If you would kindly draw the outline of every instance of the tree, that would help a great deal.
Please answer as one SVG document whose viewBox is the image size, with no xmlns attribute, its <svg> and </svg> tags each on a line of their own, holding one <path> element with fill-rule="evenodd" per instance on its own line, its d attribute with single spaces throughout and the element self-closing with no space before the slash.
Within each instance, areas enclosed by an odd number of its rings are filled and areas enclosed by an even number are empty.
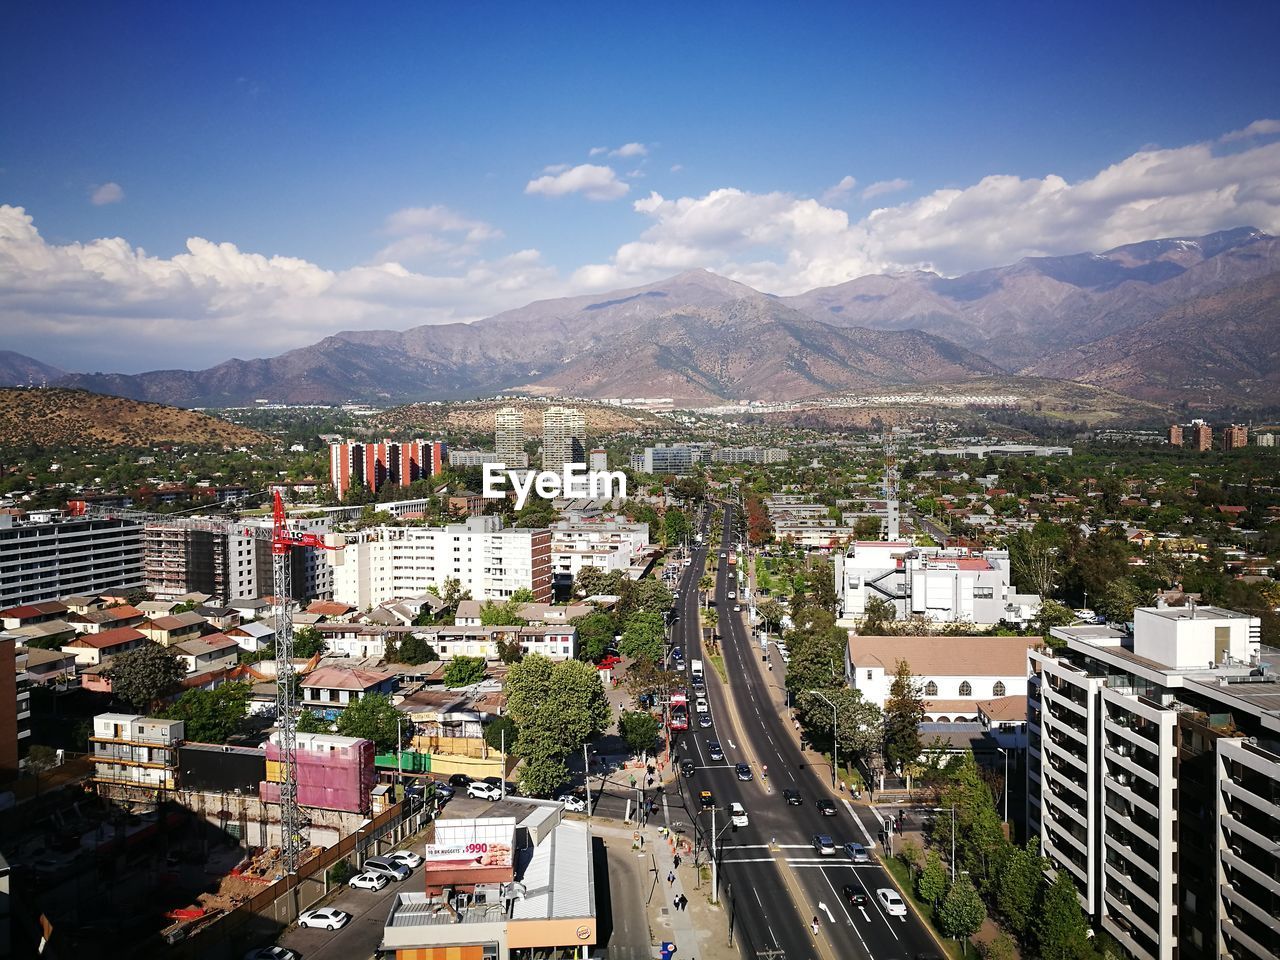
<svg viewBox="0 0 1280 960">
<path fill-rule="evenodd" d="M 1044 872 L 1048 865 L 1039 852 L 1038 838 L 1032 837 L 1023 848 L 1013 847 L 1005 859 L 996 881 L 995 905 L 1010 927 L 1019 938 L 1024 938 L 1029 933 L 1034 916 L 1035 903 L 1044 884 Z"/>
<path fill-rule="evenodd" d="M 889 762 L 899 767 L 917 760 L 923 750 L 918 727 L 925 717 L 922 689 L 913 677 L 909 664 L 904 660 L 899 660 L 885 707 L 885 753 Z"/>
<path fill-rule="evenodd" d="M 513 598 L 505 601 L 487 600 L 482 603 L 480 609 L 480 618 L 482 626 L 520 626 L 527 625 L 528 621 L 519 615 L 524 605 Z"/>
<path fill-rule="evenodd" d="M 299 658 L 308 659 L 317 653 L 322 652 L 327 648 L 325 642 L 319 631 L 313 627 L 305 626 L 294 629 L 293 634 L 294 655 Z"/>
<path fill-rule="evenodd" d="M 442 583 L 439 596 L 443 604 L 439 614 L 441 622 L 452 622 L 456 616 L 458 606 L 463 599 L 471 599 L 469 591 L 463 589 L 458 579 L 454 577 L 449 577 Z"/>
<path fill-rule="evenodd" d="M 690 527 L 687 516 L 683 511 L 676 508 L 668 508 L 665 513 L 663 523 L 663 539 L 666 546 L 680 543 L 688 534 Z"/>
<path fill-rule="evenodd" d="M 635 660 L 643 660 L 656 663 L 663 657 L 664 625 L 662 616 L 654 613 L 634 613 L 628 620 L 619 647 L 621 653 Z"/>
<path fill-rule="evenodd" d="M 305 709 L 299 714 L 296 725 L 297 732 L 302 733 L 327 734 L 331 732 L 332 723 L 313 711 Z"/>
<path fill-rule="evenodd" d="M 186 672 L 181 660 L 158 645 L 150 644 L 116 655 L 107 674 L 116 697 L 142 712 L 150 711 L 159 702 L 178 690 Z"/>
<path fill-rule="evenodd" d="M 523 587 L 515 590 L 509 598 L 510 602 L 517 604 L 534 603 L 537 599 L 534 592 L 531 588 Z"/>
<path fill-rule="evenodd" d="M 670 609 L 675 601 L 672 592 L 657 579 L 650 578 L 637 581 L 626 580 L 622 581 L 621 590 L 622 598 L 619 604 L 620 615 L 627 616 L 634 612 L 641 612 L 661 614 Z"/>
<path fill-rule="evenodd" d="M 611 709 L 594 666 L 574 660 L 555 663 L 543 655 L 532 655 L 510 667 L 506 682 L 509 715 L 519 730 L 514 752 L 526 763 L 522 772 L 522 786 L 533 795 L 550 793 L 568 777 L 565 758 L 602 731 L 611 718 Z"/>
<path fill-rule="evenodd" d="M 859 633 L 866 636 L 883 635 L 887 629 L 897 618 L 895 605 L 887 599 L 879 597 L 872 597 L 866 601 L 863 617 L 859 627 Z"/>
<path fill-rule="evenodd" d="M 487 670 L 487 663 L 484 657 L 458 656 L 450 660 L 445 669 L 443 677 L 444 684 L 448 688 L 459 688 L 474 685 L 484 680 Z"/>
<path fill-rule="evenodd" d="M 1018 530 L 1009 536 L 1006 545 L 1010 555 L 1010 570 L 1013 583 L 1025 590 L 1033 592 L 1046 599 L 1053 594 L 1061 578 L 1058 563 L 1058 549 L 1054 544 L 1034 531 Z"/>
<path fill-rule="evenodd" d="M 214 744 L 225 744 L 245 727 L 247 705 L 251 696 L 250 684 L 242 682 L 230 682 L 211 690 L 194 689 L 186 691 L 161 714 L 164 718 L 184 721 L 184 736 L 186 740 Z"/>
<path fill-rule="evenodd" d="M 1053 627 L 1071 625 L 1078 619 L 1073 611 L 1066 605 L 1054 600 L 1044 600 L 1038 610 L 1033 623 L 1035 630 L 1043 635 L 1048 636 Z"/>
<path fill-rule="evenodd" d="M 1078 960 L 1089 955 L 1088 924 L 1078 901 L 1075 886 L 1066 870 L 1060 868 L 1053 882 L 1045 886 L 1036 914 L 1034 929 L 1038 956 L 1045 960 Z"/>
<path fill-rule="evenodd" d="M 500 715 L 489 722 L 484 729 L 484 738 L 487 745 L 491 748 L 497 750 L 505 750 L 509 752 L 513 750 L 517 741 L 518 733 L 518 728 L 514 721 L 508 715 Z"/>
<path fill-rule="evenodd" d="M 643 754 L 648 752 L 654 747 L 660 727 L 658 719 L 650 713 L 642 711 L 628 711 L 623 713 L 618 723 L 619 733 L 635 754 Z"/>
<path fill-rule="evenodd" d="M 959 865 L 985 880 L 989 879 L 994 866 L 1003 860 L 1009 845 L 1003 833 L 1002 822 L 996 810 L 993 790 L 983 778 L 971 750 L 948 766 L 949 783 L 943 793 L 940 806 L 955 807 L 956 848 Z M 950 841 L 951 819 L 941 817 L 935 827 L 935 836 L 942 835 L 946 843 Z"/>
<path fill-rule="evenodd" d="M 499 635 L 496 642 L 498 657 L 502 663 L 507 664 L 518 662 L 524 655 L 524 649 L 518 634 Z"/>
<path fill-rule="evenodd" d="M 760 602 L 756 609 L 767 632 L 772 629 L 780 627 L 785 615 L 785 611 L 780 602 L 771 597 Z"/>
<path fill-rule="evenodd" d="M 574 594 L 581 597 L 587 597 L 601 595 L 609 595 L 616 584 L 616 579 L 611 577 L 604 569 L 594 566 L 583 566 L 574 580 Z"/>
<path fill-rule="evenodd" d="M 1132 621 L 1134 608 L 1142 604 L 1145 598 L 1132 579 L 1126 576 L 1112 581 L 1106 585 L 1096 603 L 1096 609 L 1109 623 L 1128 623 Z"/>
<path fill-rule="evenodd" d="M 663 670 L 658 664 L 641 661 L 635 664 L 626 672 L 625 685 L 628 692 L 634 699 L 651 694 L 661 698 L 668 696 L 671 691 L 683 688 L 686 681 L 683 673 Z"/>
<path fill-rule="evenodd" d="M 385 694 L 366 694 L 342 710 L 337 719 L 336 724 L 339 734 L 344 736 L 364 738 L 372 741 L 380 752 L 400 749 L 400 726 L 397 722 L 403 717 Z"/>
<path fill-rule="evenodd" d="M 990 941 L 979 941 L 978 948 L 984 960 L 1016 960 L 1017 954 L 1015 943 L 1007 933 L 1001 932 Z"/>
<path fill-rule="evenodd" d="M 572 621 L 578 632 L 580 658 L 594 663 L 603 658 L 607 649 L 613 645 L 617 630 L 617 622 L 613 615 L 605 611 L 598 611 L 576 618 Z"/>
<path fill-rule="evenodd" d="M 986 908 L 969 878 L 961 875 L 951 887 L 944 898 L 939 911 L 940 926 L 945 934 L 961 941 L 967 954 L 968 938 L 978 931 L 986 918 Z"/>
<path fill-rule="evenodd" d="M 416 665 L 430 662 L 436 660 L 438 655 L 434 648 L 422 637 L 415 634 L 408 634 L 401 639 L 396 646 L 394 661 L 408 665 Z"/>
<path fill-rule="evenodd" d="M 921 900 L 928 903 L 935 909 L 946 892 L 947 878 L 947 871 L 936 851 L 931 850 L 927 855 L 924 866 L 917 876 L 916 883 L 917 894 Z"/>
<path fill-rule="evenodd" d="M 883 715 L 878 706 L 864 697 L 862 691 L 843 686 L 821 690 L 824 696 L 835 705 L 835 727 L 841 756 L 847 764 L 855 757 L 864 757 L 877 753 L 883 741 Z M 797 694 L 795 701 L 796 711 L 809 741 L 820 743 L 830 743 L 832 720 L 832 707 L 809 689 Z"/>
</svg>

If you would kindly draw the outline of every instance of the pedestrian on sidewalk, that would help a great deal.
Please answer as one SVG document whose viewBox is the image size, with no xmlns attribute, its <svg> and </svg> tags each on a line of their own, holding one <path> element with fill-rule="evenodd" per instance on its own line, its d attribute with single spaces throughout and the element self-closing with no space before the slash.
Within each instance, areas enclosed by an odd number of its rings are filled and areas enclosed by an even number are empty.
<svg viewBox="0 0 1280 960">
<path fill-rule="evenodd" d="M 680 900 L 680 907 L 681 911 L 686 911 L 688 903 L 688 899 L 686 895 L 681 894 L 679 898 Z"/>
<path fill-rule="evenodd" d="M 680 908 L 680 899 L 677 895 L 677 897 L 673 898 L 673 909 L 678 912 Z"/>
<path fill-rule="evenodd" d="M 811 925 L 811 930 L 813 935 L 816 936 L 818 932 L 819 922 L 816 915 L 812 918 Z"/>
<path fill-rule="evenodd" d="M 674 883 L 675 875 L 673 871 L 669 871 L 668 877 L 667 877 L 669 885 L 671 885 Z"/>
<path fill-rule="evenodd" d="M 679 854 L 675 854 L 673 858 L 673 864 L 675 869 L 678 869 L 681 863 L 681 858 Z"/>
</svg>

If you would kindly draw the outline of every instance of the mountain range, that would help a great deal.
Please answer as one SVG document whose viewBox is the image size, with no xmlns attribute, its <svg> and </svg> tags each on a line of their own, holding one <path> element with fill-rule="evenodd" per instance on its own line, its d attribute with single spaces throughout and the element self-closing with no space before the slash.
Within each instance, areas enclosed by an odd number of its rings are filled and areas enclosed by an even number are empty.
<svg viewBox="0 0 1280 960">
<path fill-rule="evenodd" d="M 733 399 L 782 400 L 916 383 L 955 382 L 1002 372 L 1071 379 L 1148 399 L 1280 403 L 1280 382 L 1274 361 L 1280 318 L 1280 240 L 1248 226 L 1199 237 L 1165 238 L 1122 246 L 1097 254 L 1024 258 L 1016 263 L 949 278 L 923 271 L 868 276 L 790 297 L 775 297 L 700 269 L 631 290 L 537 302 L 470 324 L 423 325 L 403 331 L 347 331 L 272 358 L 229 361 L 202 371 L 169 370 L 137 374 L 67 374 L 18 354 L 0 352 L 0 384 L 46 379 L 59 385 L 184 406 L 224 406 L 263 398 L 286 402 L 393 401 L 470 397 L 510 390 L 589 397 L 668 396 L 693 406 Z"/>
</svg>

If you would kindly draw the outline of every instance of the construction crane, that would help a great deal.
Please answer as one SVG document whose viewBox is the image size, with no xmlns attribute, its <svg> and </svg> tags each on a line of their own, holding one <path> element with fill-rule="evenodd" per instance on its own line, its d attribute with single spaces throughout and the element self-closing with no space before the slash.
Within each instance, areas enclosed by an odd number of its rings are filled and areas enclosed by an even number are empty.
<svg viewBox="0 0 1280 960">
<path fill-rule="evenodd" d="M 293 601 L 291 594 L 291 549 L 296 547 L 336 550 L 315 534 L 290 532 L 281 494 L 274 491 L 271 527 L 240 523 L 231 519 L 188 517 L 130 509 L 100 506 L 80 500 L 69 501 L 68 508 L 72 514 L 136 521 L 270 541 L 272 558 L 272 611 L 276 642 L 276 708 L 279 743 L 281 845 L 281 860 L 285 873 L 296 873 L 303 853 L 307 848 L 307 822 L 298 804 L 297 777 L 297 693 L 294 682 Z"/>
</svg>

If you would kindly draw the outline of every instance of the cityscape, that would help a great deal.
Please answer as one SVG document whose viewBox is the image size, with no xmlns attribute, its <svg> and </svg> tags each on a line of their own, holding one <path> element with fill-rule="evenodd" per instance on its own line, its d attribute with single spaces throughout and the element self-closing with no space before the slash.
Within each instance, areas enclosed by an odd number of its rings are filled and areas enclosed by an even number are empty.
<svg viewBox="0 0 1280 960">
<path fill-rule="evenodd" d="M 14 9 L 12 54 L 0 64 L 0 269 L 0 957 L 99 960 L 1273 960 L 1280 957 L 1280 127 L 1279 6 L 1123 8 L 960 8 L 931 1 L 898 10 L 819 5 L 620 9 L 489 7 Z"/>
</svg>

